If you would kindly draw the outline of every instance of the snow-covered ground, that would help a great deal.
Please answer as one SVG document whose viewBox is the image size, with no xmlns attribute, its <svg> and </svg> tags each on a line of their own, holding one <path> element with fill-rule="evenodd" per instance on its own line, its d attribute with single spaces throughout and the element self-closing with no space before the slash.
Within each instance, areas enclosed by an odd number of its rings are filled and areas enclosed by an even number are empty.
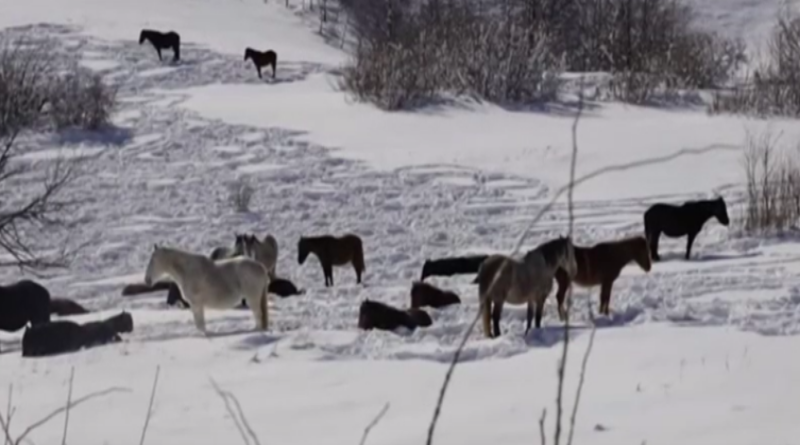
<svg viewBox="0 0 800 445">
<path fill-rule="evenodd" d="M 69 443 L 132 443 L 140 436 L 156 366 L 162 366 L 147 443 L 231 444 L 240 438 L 209 378 L 236 395 L 262 444 L 356 444 L 364 428 L 387 401 L 390 409 L 370 434 L 369 444 L 422 443 L 448 360 L 478 307 L 472 277 L 432 278 L 433 283 L 460 293 L 465 304 L 431 312 L 434 325 L 413 333 L 359 332 L 356 328 L 358 305 L 365 297 L 404 307 L 425 258 L 459 253 L 509 251 L 529 221 L 568 179 L 573 108 L 525 113 L 477 103 L 412 113 L 386 113 L 351 101 L 337 89 L 334 71 L 347 58 L 279 2 L 231 0 L 29 0 L 0 4 L 0 27 L 28 26 L 36 35 L 57 37 L 61 50 L 82 52 L 84 63 L 120 86 L 121 105 L 114 119 L 117 129 L 105 137 L 75 133 L 42 138 L 24 158 L 47 165 L 58 153 L 88 159 L 67 197 L 79 200 L 68 242 L 85 245 L 68 270 L 41 281 L 57 296 L 72 297 L 97 313 L 74 318 L 84 321 L 130 310 L 136 326 L 124 343 L 46 359 L 19 358 L 19 333 L 0 333 L 0 403 L 8 384 L 13 384 L 13 433 L 64 404 L 71 366 L 75 368 L 74 397 L 111 387 L 125 389 L 79 406 L 70 415 Z M 648 275 L 630 265 L 615 284 L 611 319 L 600 318 L 576 429 L 576 442 L 599 444 L 784 444 L 800 442 L 796 411 L 800 362 L 791 356 L 800 345 L 800 237 L 748 238 L 711 220 L 696 241 L 692 261 L 681 260 L 686 239 L 661 241 L 663 258 Z M 688 149 L 690 153 L 663 163 L 613 173 L 587 181 L 576 190 L 576 242 L 586 244 L 642 232 L 641 214 L 648 205 L 723 194 L 732 217 L 740 215 L 743 187 L 741 146 L 747 131 L 783 130 L 783 142 L 800 140 L 798 123 L 708 116 L 701 110 L 665 110 L 604 103 L 590 106 L 579 124 L 579 176 L 607 166 L 663 157 Z M 436 444 L 529 443 L 538 441 L 538 419 L 544 407 L 549 441 L 554 418 L 555 366 L 561 351 L 561 332 L 551 297 L 542 330 L 523 337 L 525 308 L 505 307 L 502 338 L 487 341 L 477 329 L 464 350 L 436 434 Z M 164 293 L 121 298 L 122 284 L 140 280 L 154 242 L 203 253 L 232 242 L 234 231 L 276 235 L 280 248 L 278 272 L 309 290 L 305 296 L 270 300 L 271 332 L 255 335 L 249 310 L 207 311 L 210 340 L 197 334 L 189 312 L 166 307 Z M 356 285 L 351 268 L 335 269 L 336 287 L 326 289 L 317 259 L 298 267 L 296 245 L 299 236 L 349 231 L 362 236 L 366 250 L 365 286 Z M 774 2 L 717 1 L 703 4 L 708 23 L 752 39 L 761 38 L 778 8 Z M 183 38 L 182 64 L 160 63 L 151 47 L 135 41 L 142 27 L 179 30 Z M 241 56 L 245 46 L 276 49 L 279 54 L 278 79 L 261 81 Z M 589 338 L 584 309 L 578 311 L 569 361 L 567 414 L 571 409 L 579 361 Z M 563 198 L 529 234 L 525 247 L 566 232 L 566 207 Z M 228 185 L 244 177 L 256 188 L 250 214 L 236 214 L 229 203 Z M 56 443 L 64 432 L 61 416 L 30 434 L 35 443 Z M 65 234 L 52 233 L 38 242 L 56 246 Z M 584 307 L 590 292 L 578 289 L 579 309 Z M 3 282 L 19 278 L 15 271 L 6 271 Z"/>
</svg>

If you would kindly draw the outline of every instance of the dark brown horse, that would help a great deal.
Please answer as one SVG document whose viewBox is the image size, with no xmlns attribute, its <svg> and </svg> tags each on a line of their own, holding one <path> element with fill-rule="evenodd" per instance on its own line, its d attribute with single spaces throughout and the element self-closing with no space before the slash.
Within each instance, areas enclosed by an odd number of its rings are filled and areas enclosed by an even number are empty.
<svg viewBox="0 0 800 445">
<path fill-rule="evenodd" d="M 29 324 L 34 325 L 50 322 L 50 308 L 51 296 L 47 288 L 34 281 L 25 279 L 5 286 L 0 286 L 0 330 L 11 332 L 17 331 Z"/>
<path fill-rule="evenodd" d="M 690 260 L 692 244 L 706 222 L 713 217 L 724 226 L 728 226 L 730 222 L 725 201 L 720 195 L 717 199 L 707 200 L 688 201 L 679 206 L 662 203 L 654 204 L 646 210 L 643 216 L 646 236 L 650 246 L 652 259 L 656 261 L 660 261 L 658 250 L 660 234 L 672 238 L 687 236 L 687 242 L 685 254 L 685 259 Z"/>
<path fill-rule="evenodd" d="M 63 298 L 51 298 L 50 305 L 50 310 L 51 314 L 55 314 L 61 316 L 84 314 L 91 312 L 71 299 Z"/>
<path fill-rule="evenodd" d="M 619 276 L 623 268 L 631 262 L 636 262 L 645 273 L 651 270 L 652 265 L 649 247 L 646 239 L 642 236 L 636 236 L 618 240 L 598 243 L 590 247 L 574 246 L 577 273 L 571 282 L 583 287 L 601 286 L 599 314 L 609 315 L 609 305 L 613 283 Z M 556 272 L 555 276 L 558 286 L 556 297 L 558 305 L 559 318 L 563 321 L 566 315 L 563 305 L 565 295 L 570 284 L 570 280 L 566 272 L 559 268 Z"/>
<path fill-rule="evenodd" d="M 262 78 L 261 68 L 264 66 L 272 66 L 272 77 L 274 80 L 276 73 L 277 55 L 275 51 L 269 50 L 263 52 L 247 47 L 244 54 L 244 61 L 251 59 L 256 67 L 259 78 Z"/>
<path fill-rule="evenodd" d="M 179 34 L 173 31 L 169 31 L 165 33 L 159 31 L 147 29 L 143 29 L 140 33 L 139 42 L 140 45 L 149 40 L 156 50 L 160 61 L 162 60 L 162 49 L 172 49 L 174 54 L 173 61 L 180 61 L 180 38 Z"/>
<path fill-rule="evenodd" d="M 340 237 L 327 235 L 312 237 L 301 237 L 298 243 L 298 263 L 302 265 L 310 253 L 314 253 L 319 259 L 325 276 L 325 286 L 333 286 L 333 266 L 343 266 L 349 263 L 353 265 L 356 273 L 357 283 L 361 284 L 361 277 L 365 268 L 362 240 L 355 234 L 346 234 Z"/>
</svg>

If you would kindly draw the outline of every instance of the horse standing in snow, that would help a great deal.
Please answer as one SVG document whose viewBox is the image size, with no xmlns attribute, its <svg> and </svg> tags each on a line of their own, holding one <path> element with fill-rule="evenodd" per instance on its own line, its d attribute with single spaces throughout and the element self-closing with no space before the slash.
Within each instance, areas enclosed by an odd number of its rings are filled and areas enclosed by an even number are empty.
<svg viewBox="0 0 800 445">
<path fill-rule="evenodd" d="M 268 326 L 268 304 L 267 293 L 270 279 L 266 269 L 261 263 L 246 257 L 237 257 L 215 261 L 203 255 L 191 253 L 177 249 L 155 245 L 147 267 L 144 279 L 146 286 L 166 276 L 177 285 L 183 298 L 189 303 L 197 329 L 206 334 L 204 311 L 206 307 L 214 309 L 227 309 L 236 307 L 244 297 L 252 312 L 258 329 L 266 330 Z"/>
<path fill-rule="evenodd" d="M 51 315 L 50 306 L 51 296 L 48 290 L 39 283 L 25 279 L 6 286 L 0 286 L 0 330 L 11 332 L 17 331 L 29 324 L 34 325 L 50 322 Z"/>
<path fill-rule="evenodd" d="M 242 235 L 243 253 L 244 255 L 257 261 L 264 265 L 268 272 L 271 279 L 275 278 L 275 273 L 278 255 L 278 247 L 277 240 L 270 234 L 265 235 L 264 240 L 260 241 L 255 235 Z"/>
<path fill-rule="evenodd" d="M 482 263 L 489 255 L 474 255 L 470 256 L 443 258 L 432 260 L 426 260 L 423 265 L 420 281 L 424 281 L 427 276 L 452 276 L 458 274 L 472 274 L 477 273 Z"/>
<path fill-rule="evenodd" d="M 719 223 L 726 227 L 730 224 L 725 200 L 721 196 L 715 199 L 707 200 L 688 201 L 679 206 L 662 203 L 657 203 L 648 208 L 644 214 L 644 224 L 646 237 L 649 243 L 652 259 L 660 262 L 658 251 L 659 236 L 663 234 L 668 237 L 673 238 L 688 236 L 685 257 L 686 261 L 690 258 L 692 245 L 697 235 L 701 231 L 703 226 L 711 217 L 715 217 Z"/>
<path fill-rule="evenodd" d="M 558 287 L 556 295 L 559 317 L 564 322 L 566 315 L 563 305 L 566 292 L 570 285 L 574 283 L 582 287 L 601 285 L 599 314 L 610 315 L 609 305 L 613 283 L 619 276 L 623 268 L 631 262 L 636 262 L 643 271 L 650 272 L 652 265 L 649 247 L 646 239 L 642 236 L 636 236 L 618 240 L 598 243 L 590 247 L 574 246 L 574 252 L 577 267 L 577 271 L 571 280 L 564 268 L 557 269 L 555 276 Z"/>
<path fill-rule="evenodd" d="M 276 73 L 277 55 L 275 51 L 269 50 L 263 52 L 247 47 L 244 54 L 244 61 L 251 59 L 257 70 L 259 78 L 262 79 L 262 75 L 261 68 L 268 65 L 272 67 L 272 77 L 274 80 Z"/>
<path fill-rule="evenodd" d="M 121 341 L 119 333 L 133 331 L 133 320 L 130 314 L 124 311 L 119 314 L 104 320 L 80 324 L 66 320 L 60 320 L 29 327 L 24 333 L 22 341 L 22 357 L 39 357 L 77 351 L 81 349 Z"/>
<path fill-rule="evenodd" d="M 540 328 L 545 300 L 552 289 L 555 272 L 559 268 L 563 268 L 571 279 L 576 273 L 577 268 L 574 247 L 569 237 L 560 237 L 541 244 L 527 253 L 521 261 L 505 255 L 492 255 L 483 262 L 478 273 L 479 298 L 484 334 L 490 338 L 500 336 L 501 332 L 499 326 L 504 303 L 517 305 L 527 304 L 526 334 L 530 329 L 535 307 L 535 328 Z M 493 331 L 490 331 L 490 320 L 493 325 Z"/>
<path fill-rule="evenodd" d="M 246 235 L 237 233 L 235 236 L 235 240 L 232 247 L 222 246 L 213 249 L 209 257 L 213 260 L 225 259 L 245 255 L 245 241 Z"/>
<path fill-rule="evenodd" d="M 424 310 L 413 308 L 405 310 L 401 310 L 380 302 L 366 299 L 360 304 L 358 325 L 359 329 L 367 330 L 376 329 L 391 331 L 403 326 L 412 331 L 419 327 L 426 327 L 431 325 L 432 321 L 429 315 Z"/>
<path fill-rule="evenodd" d="M 355 234 L 346 234 L 340 237 L 327 235 L 312 237 L 301 237 L 298 243 L 298 263 L 302 265 L 310 253 L 314 253 L 319 259 L 325 276 L 325 286 L 333 286 L 333 266 L 343 266 L 351 262 L 356 273 L 357 283 L 361 284 L 361 276 L 365 270 L 362 240 Z"/>
<path fill-rule="evenodd" d="M 143 44 L 146 40 L 150 42 L 156 50 L 160 61 L 163 61 L 161 49 L 172 49 L 174 54 L 173 61 L 180 61 L 180 37 L 178 33 L 171 31 L 164 33 L 154 30 L 144 29 L 140 32 L 139 45 Z"/>
</svg>

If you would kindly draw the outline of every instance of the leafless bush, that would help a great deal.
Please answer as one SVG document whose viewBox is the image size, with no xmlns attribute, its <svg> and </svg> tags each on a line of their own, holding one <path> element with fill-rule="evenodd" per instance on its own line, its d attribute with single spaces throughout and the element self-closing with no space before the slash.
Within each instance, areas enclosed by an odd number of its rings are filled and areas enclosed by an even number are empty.
<svg viewBox="0 0 800 445">
<path fill-rule="evenodd" d="M 108 124 L 116 99 L 116 90 L 104 84 L 100 75 L 74 64 L 72 68 L 62 77 L 53 82 L 51 94 L 49 100 L 49 113 L 55 125 L 59 129 L 70 127 L 77 127 L 89 130 L 97 130 Z"/>
<path fill-rule="evenodd" d="M 246 179 L 239 179 L 230 186 L 230 192 L 229 196 L 231 204 L 237 212 L 246 213 L 250 211 L 250 203 L 255 191 Z"/>
<path fill-rule="evenodd" d="M 778 20 L 769 43 L 765 62 L 745 84 L 737 87 L 732 93 L 716 93 L 709 111 L 713 113 L 737 113 L 762 117 L 775 116 L 800 116 L 800 18 L 786 10 Z"/>
<path fill-rule="evenodd" d="M 800 166 L 796 154 L 782 150 L 777 138 L 770 132 L 766 132 L 759 136 L 748 134 L 743 162 L 745 171 L 747 200 L 744 222 L 744 231 L 750 233 L 768 230 L 780 230 L 795 225 L 800 215 Z"/>
<path fill-rule="evenodd" d="M 44 111 L 51 97 L 57 58 L 52 49 L 51 42 L 35 42 L 25 38 L 12 40 L 0 37 L 0 248 L 12 257 L 13 261 L 1 262 L 0 266 L 13 265 L 33 269 L 65 265 L 64 257 L 47 259 L 36 253 L 30 243 L 32 230 L 47 226 L 50 230 L 59 223 L 57 216 L 66 204 L 58 201 L 58 195 L 73 178 L 75 171 L 73 162 L 56 161 L 51 170 L 45 173 L 24 162 L 18 162 L 15 158 L 19 153 L 19 138 L 27 132 L 43 130 L 51 126 L 48 113 Z M 15 182 L 33 173 L 42 177 L 42 186 L 40 191 L 34 194 L 21 193 Z"/>
<path fill-rule="evenodd" d="M 352 61 L 344 70 L 340 86 L 362 100 L 368 100 L 388 110 L 405 109 L 421 105 L 442 96 L 467 94 L 498 103 L 522 103 L 553 98 L 559 86 L 558 77 L 562 70 L 561 59 L 551 52 L 547 35 L 527 28 L 514 17 L 499 15 L 480 15 L 469 2 L 455 4 L 430 0 L 415 10 L 403 3 L 386 0 L 375 5 L 384 5 L 384 10 L 374 6 L 356 14 L 355 25 L 359 42 Z"/>
</svg>

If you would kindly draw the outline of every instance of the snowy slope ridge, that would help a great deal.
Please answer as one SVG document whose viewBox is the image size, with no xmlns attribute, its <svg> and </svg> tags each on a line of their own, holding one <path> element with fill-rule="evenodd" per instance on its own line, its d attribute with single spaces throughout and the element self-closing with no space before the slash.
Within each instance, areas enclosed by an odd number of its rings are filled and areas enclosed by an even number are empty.
<svg viewBox="0 0 800 445">
<path fill-rule="evenodd" d="M 0 5 L 0 25 L 59 40 L 59 52 L 83 54 L 83 63 L 119 86 L 121 103 L 110 135 L 65 134 L 32 138 L 23 159 L 46 166 L 58 153 L 86 158 L 80 178 L 65 193 L 77 201 L 68 242 L 84 247 L 69 269 L 42 280 L 55 296 L 72 297 L 97 313 L 73 318 L 86 321 L 128 310 L 136 326 L 123 343 L 45 359 L 19 358 L 19 333 L 0 332 L 0 383 L 14 384 L 15 432 L 61 405 L 70 368 L 74 366 L 76 395 L 118 386 L 129 390 L 88 402 L 70 414 L 70 443 L 126 443 L 139 436 L 156 365 L 162 366 L 155 406 L 147 435 L 149 443 L 227 443 L 237 440 L 235 428 L 208 377 L 236 395 L 263 444 L 353 443 L 385 402 L 392 406 L 370 437 L 369 444 L 421 443 L 447 362 L 478 308 L 472 277 L 432 278 L 433 283 L 460 293 L 464 305 L 431 311 L 434 326 L 411 333 L 359 332 L 356 328 L 358 305 L 365 297 L 404 307 L 425 258 L 454 254 L 509 251 L 530 219 L 568 178 L 571 115 L 514 113 L 483 105 L 423 114 L 388 114 L 348 100 L 331 86 L 343 54 L 326 46 L 278 2 L 195 0 L 145 1 L 136 7 L 121 1 L 79 0 L 66 9 L 51 0 L 31 0 L 23 6 Z M 800 431 L 792 409 L 800 361 L 790 358 L 800 332 L 799 237 L 747 238 L 710 221 L 695 243 L 693 261 L 682 261 L 685 239 L 661 241 L 662 261 L 648 275 L 631 264 L 615 284 L 610 318 L 601 317 L 575 440 L 584 443 L 791 443 Z M 732 217 L 740 213 L 743 194 L 739 149 L 746 130 L 783 129 L 785 140 L 797 140 L 800 130 L 794 122 L 768 122 L 605 104 L 588 112 L 579 129 L 579 176 L 601 167 L 716 144 L 732 147 L 591 180 L 576 191 L 576 242 L 582 245 L 642 232 L 641 212 L 656 201 L 673 202 L 723 193 Z M 563 337 L 551 297 L 542 329 L 523 338 L 525 307 L 505 307 L 502 338 L 486 340 L 478 329 L 466 345 L 436 437 L 438 443 L 531 442 L 538 435 L 536 420 L 545 406 L 552 413 L 555 364 Z M 232 241 L 234 231 L 276 235 L 280 248 L 278 272 L 309 290 L 305 296 L 270 300 L 271 331 L 253 334 L 250 311 L 207 311 L 211 339 L 200 338 L 187 311 L 165 307 L 165 294 L 121 298 L 121 285 L 140 279 L 155 241 L 202 253 Z M 352 268 L 335 269 L 336 287 L 326 289 L 317 259 L 298 267 L 296 243 L 301 234 L 357 232 L 364 240 L 367 269 L 364 286 L 357 286 Z M 187 30 L 180 64 L 159 63 L 152 48 L 132 40 L 144 26 Z M 264 32 L 279 51 L 278 79 L 262 82 L 241 58 L 242 47 L 262 38 Z M 566 231 L 566 206 L 562 199 L 530 233 L 525 249 Z M 571 363 L 578 363 L 588 336 L 585 306 L 590 291 L 578 289 Z M 244 177 L 257 190 L 249 214 L 236 214 L 229 203 L 228 185 Z M 64 430 L 57 420 L 31 433 L 35 443 L 57 443 Z M 37 242 L 42 246 L 57 246 L 66 235 L 52 232 Z M 570 367 L 567 391 L 572 394 L 577 370 Z M 5 271 L 3 283 L 19 278 L 15 271 Z M 168 12 L 150 17 L 148 5 Z M 36 187 L 33 176 L 18 187 Z M 699 177 L 711 165 L 714 174 Z"/>
</svg>

